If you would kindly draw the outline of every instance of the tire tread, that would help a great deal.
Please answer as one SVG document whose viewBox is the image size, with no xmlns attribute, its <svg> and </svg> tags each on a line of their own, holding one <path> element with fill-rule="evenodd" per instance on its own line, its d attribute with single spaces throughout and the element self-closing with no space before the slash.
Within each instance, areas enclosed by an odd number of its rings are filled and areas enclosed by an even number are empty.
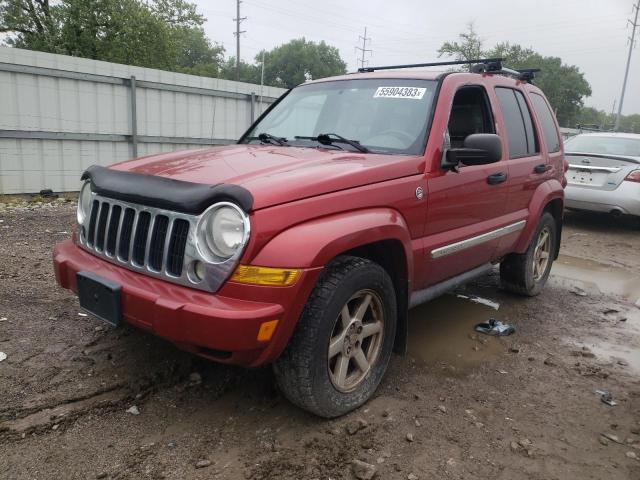
<svg viewBox="0 0 640 480">
<path fill-rule="evenodd" d="M 348 256 L 342 256 L 337 258 L 328 265 L 322 273 L 304 308 L 298 323 L 286 349 L 274 364 L 274 370 L 277 381 L 281 390 L 290 401 L 299 407 L 324 417 L 335 417 L 337 413 L 327 410 L 318 403 L 314 395 L 312 382 L 313 376 L 312 371 L 314 359 L 313 355 L 323 310 L 329 305 L 334 293 L 339 287 L 343 279 L 353 271 L 373 264 L 386 274 L 380 266 L 370 260 L 358 257 Z"/>
</svg>

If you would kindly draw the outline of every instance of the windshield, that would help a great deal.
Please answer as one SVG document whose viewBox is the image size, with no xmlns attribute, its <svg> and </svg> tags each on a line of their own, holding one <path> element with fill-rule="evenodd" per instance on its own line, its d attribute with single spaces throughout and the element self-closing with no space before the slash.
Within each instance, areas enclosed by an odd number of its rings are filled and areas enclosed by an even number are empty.
<svg viewBox="0 0 640 480">
<path fill-rule="evenodd" d="M 310 147 L 336 148 L 357 151 L 355 146 L 341 140 L 337 137 L 357 142 L 371 153 L 422 154 L 425 146 L 427 125 L 437 85 L 436 81 L 398 79 L 356 79 L 324 82 L 305 85 L 295 88 L 243 137 L 243 143 L 259 142 Z M 330 138 L 322 137 L 319 143 L 317 136 L 330 134 Z"/>
<path fill-rule="evenodd" d="M 569 153 L 573 152 L 578 153 L 592 153 L 640 157 L 640 138 L 611 137 L 590 135 L 577 135 L 565 141 L 565 150 Z"/>
</svg>

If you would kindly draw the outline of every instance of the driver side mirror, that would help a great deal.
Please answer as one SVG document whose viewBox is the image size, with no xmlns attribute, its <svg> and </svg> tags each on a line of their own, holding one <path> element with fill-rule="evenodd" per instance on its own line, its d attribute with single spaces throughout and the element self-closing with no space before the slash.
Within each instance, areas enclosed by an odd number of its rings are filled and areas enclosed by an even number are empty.
<svg viewBox="0 0 640 480">
<path fill-rule="evenodd" d="M 452 148 L 448 149 L 441 163 L 442 168 L 448 170 L 455 170 L 461 163 L 465 165 L 483 165 L 497 162 L 502 159 L 502 143 L 499 136 L 495 134 L 472 134 L 467 136 L 464 140 L 462 148 Z"/>
</svg>

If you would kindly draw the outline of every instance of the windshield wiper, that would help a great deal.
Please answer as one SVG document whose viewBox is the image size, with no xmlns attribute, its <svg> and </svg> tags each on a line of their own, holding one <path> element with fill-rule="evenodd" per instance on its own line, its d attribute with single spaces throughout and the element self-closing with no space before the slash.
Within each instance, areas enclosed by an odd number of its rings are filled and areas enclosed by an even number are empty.
<svg viewBox="0 0 640 480">
<path fill-rule="evenodd" d="M 264 132 L 256 136 L 247 138 L 249 141 L 254 140 L 259 140 L 264 143 L 275 144 L 282 146 L 287 146 L 287 138 L 283 137 L 278 137 Z"/>
<path fill-rule="evenodd" d="M 360 152 L 364 153 L 368 153 L 369 151 L 365 146 L 361 145 L 359 141 L 350 140 L 340 135 L 333 133 L 323 133 L 315 137 L 301 136 L 295 136 L 296 139 L 316 141 L 323 145 L 332 145 L 336 143 L 340 143 L 347 144 L 351 146 Z"/>
</svg>

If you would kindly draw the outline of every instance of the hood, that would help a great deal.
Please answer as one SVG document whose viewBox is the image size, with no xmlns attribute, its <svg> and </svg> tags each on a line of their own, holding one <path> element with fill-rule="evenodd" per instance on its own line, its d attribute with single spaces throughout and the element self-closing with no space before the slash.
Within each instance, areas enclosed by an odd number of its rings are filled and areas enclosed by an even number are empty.
<svg viewBox="0 0 640 480">
<path fill-rule="evenodd" d="M 249 145 L 240 144 L 149 156 L 113 165 L 113 169 L 163 177 L 202 184 L 238 184 L 250 191 L 254 199 L 253 209 L 257 209 L 336 191 L 422 173 L 424 169 L 424 161 L 422 157 L 394 155 L 366 154 L 320 148 L 285 147 L 265 145 Z"/>
</svg>

